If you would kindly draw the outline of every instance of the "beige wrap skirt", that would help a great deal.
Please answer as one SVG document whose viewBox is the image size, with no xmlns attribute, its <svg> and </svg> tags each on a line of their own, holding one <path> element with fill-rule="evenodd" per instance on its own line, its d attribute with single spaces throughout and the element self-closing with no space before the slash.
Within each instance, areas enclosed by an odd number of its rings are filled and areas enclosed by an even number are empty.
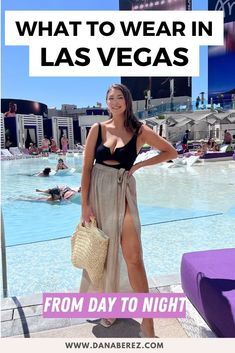
<svg viewBox="0 0 235 353">
<path fill-rule="evenodd" d="M 139 240 L 142 254 L 140 234 L 141 228 L 137 205 L 136 190 L 136 184 L 134 176 L 128 176 L 128 172 L 124 169 L 117 169 L 99 164 L 95 164 L 92 170 L 90 186 L 89 199 L 90 205 L 97 220 L 98 228 L 102 229 L 109 237 L 109 242 L 108 253 L 103 276 L 97 287 L 93 286 L 88 276 L 87 272 L 83 270 L 82 278 L 80 288 L 80 292 L 125 292 L 132 291 L 128 277 L 126 264 L 122 254 L 121 241 L 122 228 L 127 204 L 130 210 Z"/>
</svg>

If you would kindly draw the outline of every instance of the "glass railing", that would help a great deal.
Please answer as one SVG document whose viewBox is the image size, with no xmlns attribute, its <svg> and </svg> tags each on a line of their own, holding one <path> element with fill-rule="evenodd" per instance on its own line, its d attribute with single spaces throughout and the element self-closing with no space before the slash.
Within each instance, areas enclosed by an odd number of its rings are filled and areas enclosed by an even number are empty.
<svg viewBox="0 0 235 353">
<path fill-rule="evenodd" d="M 166 114 L 174 112 L 174 113 L 189 112 L 208 110 L 214 111 L 217 112 L 221 112 L 233 109 L 235 109 L 235 101 L 227 100 L 223 100 L 223 102 L 212 103 L 208 104 L 208 103 L 199 104 L 197 107 L 196 102 L 197 101 L 183 101 L 179 103 L 178 101 L 177 103 L 171 102 L 163 103 L 156 106 L 151 106 L 147 109 L 137 111 L 136 114 L 137 115 L 139 119 L 143 119 L 156 116 L 157 115 Z"/>
</svg>

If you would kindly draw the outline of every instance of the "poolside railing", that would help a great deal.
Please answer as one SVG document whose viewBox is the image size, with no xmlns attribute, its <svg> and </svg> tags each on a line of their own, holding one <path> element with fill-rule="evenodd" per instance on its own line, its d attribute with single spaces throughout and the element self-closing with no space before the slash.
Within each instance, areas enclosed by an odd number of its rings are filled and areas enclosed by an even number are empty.
<svg viewBox="0 0 235 353">
<path fill-rule="evenodd" d="M 206 100 L 203 104 L 196 105 L 196 101 L 192 101 L 189 99 L 178 102 L 170 102 L 168 98 L 168 101 L 163 101 L 156 105 L 152 105 L 145 109 L 141 109 L 136 111 L 135 113 L 140 120 L 147 118 L 154 117 L 157 115 L 162 114 L 172 113 L 172 112 L 176 113 L 189 112 L 210 110 L 212 112 L 224 112 L 235 109 L 235 100 L 227 99 L 223 99 L 223 101 L 214 100 L 213 102 L 206 104 Z"/>
</svg>

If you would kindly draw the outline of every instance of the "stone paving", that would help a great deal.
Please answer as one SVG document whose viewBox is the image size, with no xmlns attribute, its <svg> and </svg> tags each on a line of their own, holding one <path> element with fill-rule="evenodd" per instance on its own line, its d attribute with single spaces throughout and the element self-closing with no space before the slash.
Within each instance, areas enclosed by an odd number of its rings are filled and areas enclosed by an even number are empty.
<svg viewBox="0 0 235 353">
<path fill-rule="evenodd" d="M 107 337 L 139 337 L 139 319 L 119 319 L 109 328 L 105 328 L 100 325 L 98 320 L 87 320 L 83 318 L 79 319 L 47 319 L 42 317 L 42 294 L 36 294 L 25 297 L 11 297 L 2 299 L 1 312 L 1 337 L 70 337 L 93 338 L 98 337 L 102 338 Z M 185 325 L 182 325 L 182 321 L 175 319 L 154 319 L 154 323 L 156 335 L 161 338 L 186 338 L 191 336 L 190 332 L 196 331 L 185 329 Z M 153 278 L 149 280 L 150 287 L 150 291 L 154 291 L 167 292 L 171 286 L 176 286 L 181 284 L 177 275 L 162 277 L 156 280 Z M 211 337 L 209 327 L 204 337 Z M 200 333 L 192 335 L 200 338 Z"/>
</svg>

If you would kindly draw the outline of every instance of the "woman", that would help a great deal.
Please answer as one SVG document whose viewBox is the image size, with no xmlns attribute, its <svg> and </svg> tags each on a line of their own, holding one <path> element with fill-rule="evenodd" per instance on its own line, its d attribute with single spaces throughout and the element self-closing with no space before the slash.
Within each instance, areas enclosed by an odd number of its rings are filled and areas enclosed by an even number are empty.
<svg viewBox="0 0 235 353">
<path fill-rule="evenodd" d="M 67 152 L 68 148 L 68 142 L 69 142 L 66 136 L 64 135 L 62 135 L 61 139 L 61 143 L 62 149 L 64 156 Z"/>
<path fill-rule="evenodd" d="M 56 142 L 53 138 L 52 136 L 50 139 L 50 150 L 52 153 L 56 153 L 58 149 L 56 143 Z"/>
<path fill-rule="evenodd" d="M 177 152 L 168 142 L 139 121 L 133 114 L 132 105 L 132 98 L 129 89 L 121 84 L 114 84 L 108 90 L 106 97 L 110 119 L 100 124 L 94 124 L 91 128 L 86 142 L 82 176 L 82 221 L 89 222 L 93 213 L 96 218 L 98 225 L 110 238 L 107 258 L 105 268 L 104 275 L 97 288 L 93 287 L 85 270 L 83 271 L 80 289 L 81 292 L 93 291 L 108 292 L 115 292 L 132 290 L 136 292 L 148 292 L 148 284 L 143 261 L 140 234 L 140 223 L 137 206 L 135 180 L 132 174 L 138 169 L 172 159 L 177 158 Z M 145 143 L 161 151 L 159 155 L 133 165 L 140 150 Z M 141 336 L 154 337 L 153 319 L 143 319 L 141 326 Z M 112 326 L 114 319 L 102 319 L 101 324 L 106 327 Z M 123 286 L 121 282 L 126 277 L 129 286 Z M 120 270 L 122 263 L 125 269 Z"/>
<path fill-rule="evenodd" d="M 210 151 L 216 151 L 216 143 L 214 139 L 213 138 L 209 138 L 207 144 L 207 149 Z"/>
<path fill-rule="evenodd" d="M 63 159 L 60 158 L 58 161 L 57 168 L 56 166 L 56 171 L 61 170 L 68 169 L 68 166 L 66 165 L 65 164 L 63 160 Z"/>
<path fill-rule="evenodd" d="M 45 168 L 44 169 L 44 170 L 38 173 L 34 174 L 34 176 L 45 177 L 49 177 L 51 172 L 51 168 L 47 168 L 49 167 Z"/>
<path fill-rule="evenodd" d="M 45 190 L 36 189 L 36 192 L 38 192 L 51 195 L 52 196 L 54 196 L 54 201 L 57 200 L 69 200 L 73 197 L 78 195 L 81 191 L 81 187 L 75 188 L 73 188 L 73 189 L 68 186 L 62 186 L 60 187 L 58 186 L 53 188 Z M 47 201 L 51 201 L 50 197 Z"/>
<path fill-rule="evenodd" d="M 232 137 L 231 133 L 227 130 L 225 130 L 224 133 L 224 139 L 222 144 L 228 145 L 232 143 Z"/>
<path fill-rule="evenodd" d="M 26 196 L 21 196 L 16 200 L 21 201 L 38 202 L 42 202 L 57 203 L 61 201 L 61 191 L 59 187 L 55 187 L 55 188 L 48 189 L 46 190 L 42 190 L 36 189 L 36 192 L 40 192 L 50 196 L 43 197 Z"/>
</svg>

